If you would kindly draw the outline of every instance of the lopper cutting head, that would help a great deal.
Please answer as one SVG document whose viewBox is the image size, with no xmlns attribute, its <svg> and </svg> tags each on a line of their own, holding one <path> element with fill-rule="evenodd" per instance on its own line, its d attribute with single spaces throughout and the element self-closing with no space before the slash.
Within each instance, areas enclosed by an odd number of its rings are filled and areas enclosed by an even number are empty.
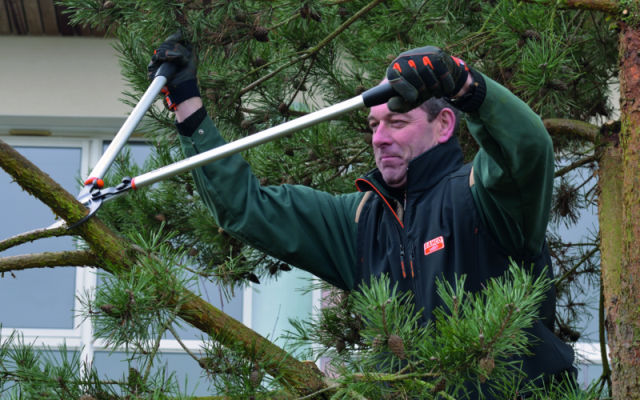
<svg viewBox="0 0 640 400">
<path fill-rule="evenodd" d="M 104 183 L 101 179 L 90 178 L 86 181 L 84 186 L 77 198 L 80 202 L 88 208 L 89 212 L 83 218 L 71 225 L 68 229 L 72 229 L 82 224 L 95 214 L 105 200 L 112 199 L 121 195 L 131 189 L 136 188 L 133 179 L 129 177 L 124 177 L 118 186 L 103 189 Z"/>
</svg>

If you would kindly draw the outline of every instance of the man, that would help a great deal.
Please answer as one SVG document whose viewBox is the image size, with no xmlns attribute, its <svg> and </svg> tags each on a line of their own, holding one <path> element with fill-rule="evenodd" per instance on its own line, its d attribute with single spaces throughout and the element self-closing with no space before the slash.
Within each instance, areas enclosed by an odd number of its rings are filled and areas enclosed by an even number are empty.
<svg viewBox="0 0 640 400">
<path fill-rule="evenodd" d="M 238 154 L 194 170 L 194 178 L 202 198 L 225 231 L 286 262 L 306 270 L 343 289 L 350 290 L 370 277 L 388 274 L 401 291 L 413 291 L 417 307 L 423 309 L 422 323 L 427 322 L 440 302 L 435 292 L 435 280 L 443 277 L 451 282 L 456 275 L 467 274 L 467 290 L 477 291 L 488 278 L 503 275 L 511 258 L 540 274 L 551 263 L 544 239 L 548 219 L 553 179 L 554 158 L 551 140 L 539 117 L 505 88 L 437 48 L 427 47 L 400 54 L 387 70 L 387 78 L 397 95 L 386 104 L 372 107 L 368 117 L 377 169 L 356 181 L 357 193 L 335 195 L 296 185 L 262 187 L 246 163 Z M 204 110 L 197 88 L 195 59 L 189 49 L 170 37 L 156 51 L 149 67 L 150 78 L 162 62 L 173 62 L 179 69 L 168 85 L 170 101 L 174 108 L 183 151 L 188 157 L 225 143 Z M 532 345 L 533 356 L 522 357 L 522 369 L 530 378 L 554 376 L 572 370 L 573 350 L 552 334 L 556 292 L 551 288 L 540 310 L 541 318 L 530 331 L 536 338 Z M 469 130 L 481 147 L 472 164 L 464 166 L 462 153 L 454 134 L 458 120 L 456 108 L 467 113 Z"/>
</svg>

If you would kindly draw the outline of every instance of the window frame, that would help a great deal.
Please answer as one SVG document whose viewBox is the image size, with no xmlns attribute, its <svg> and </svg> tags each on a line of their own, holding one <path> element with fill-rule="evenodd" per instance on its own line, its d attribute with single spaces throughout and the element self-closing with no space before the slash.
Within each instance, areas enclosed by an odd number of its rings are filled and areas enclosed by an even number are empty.
<svg viewBox="0 0 640 400">
<path fill-rule="evenodd" d="M 0 121 L 0 139 L 12 146 L 31 147 L 56 147 L 79 148 L 81 152 L 80 176 L 84 178 L 90 173 L 90 169 L 97 163 L 103 153 L 104 143 L 113 140 L 117 131 L 125 119 L 115 118 L 86 118 L 22 117 L 8 118 L 2 117 Z M 108 351 L 104 340 L 94 338 L 91 322 L 81 317 L 74 311 L 73 321 L 74 329 L 38 329 L 13 327 L 1 329 L 0 333 L 2 342 L 13 333 L 20 335 L 25 343 L 31 344 L 37 349 L 55 349 L 64 344 L 69 351 L 80 351 L 82 361 L 90 365 L 96 351 Z M 76 274 L 74 305 L 74 310 L 80 310 L 79 295 L 88 292 L 94 292 L 97 284 L 97 268 L 89 267 L 74 267 Z M 242 290 L 242 323 L 252 330 L 253 310 L 253 291 L 258 290 L 251 282 Z M 44 136 L 25 136 L 11 135 L 9 126 L 13 129 L 20 129 L 32 127 L 45 127 L 51 134 Z M 174 339 L 162 339 L 158 350 L 162 353 L 185 353 L 179 341 Z M 311 317 L 316 318 L 322 302 L 321 290 L 314 290 L 311 295 L 312 301 Z M 191 352 L 199 352 L 204 344 L 201 340 L 188 339 L 181 341 Z M 129 142 L 145 142 L 144 138 L 133 134 Z"/>
</svg>

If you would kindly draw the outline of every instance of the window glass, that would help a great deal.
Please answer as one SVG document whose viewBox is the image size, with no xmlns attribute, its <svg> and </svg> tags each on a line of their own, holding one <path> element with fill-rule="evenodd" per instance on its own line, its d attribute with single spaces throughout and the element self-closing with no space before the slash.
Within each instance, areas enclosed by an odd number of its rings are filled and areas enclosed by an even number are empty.
<svg viewBox="0 0 640 400">
<path fill-rule="evenodd" d="M 585 275 L 579 275 L 572 289 L 569 301 L 575 304 L 582 304 L 586 306 L 579 315 L 579 319 L 574 326 L 581 335 L 578 342 L 587 343 L 599 343 L 599 337 L 599 299 L 600 295 L 598 277 L 593 277 L 589 281 Z M 580 208 L 574 223 L 566 224 L 563 220 L 549 225 L 565 243 L 571 243 L 577 245 L 592 242 L 599 226 L 597 205 L 589 204 L 584 208 Z M 586 387 L 599 378 L 602 372 L 602 365 L 592 363 L 581 351 L 576 351 L 576 365 L 578 369 L 578 382 L 582 387 Z M 593 177 L 593 170 L 584 166 L 570 172 L 563 178 L 575 186 L 580 186 L 583 182 L 588 181 L 585 185 L 580 188 L 578 193 L 582 196 L 586 194 L 594 195 L 596 181 Z M 561 314 L 567 315 L 566 298 L 559 302 L 558 309 Z M 576 261 L 582 258 L 582 253 L 571 250 L 576 256 Z M 569 160 L 563 160 L 563 165 L 571 164 Z M 583 291 L 576 289 L 581 287 Z M 580 269 L 584 268 L 583 264 Z"/>
<path fill-rule="evenodd" d="M 0 322 L 4 328 L 51 328 L 72 329 L 75 285 L 75 268 L 61 268 L 52 269 L 46 268 L 19 271 L 4 274 L 4 278 L 0 278 L 0 305 Z M 4 171 L 0 169 L 0 238 L 4 239 L 33 229 L 44 228 L 55 222 L 54 215 L 48 207 L 27 193 Z M 21 146 L 16 149 L 73 194 L 78 190 L 77 180 L 79 175 L 81 152 L 80 148 L 25 147 Z M 17 255 L 49 251 L 74 250 L 73 238 L 69 237 L 62 237 L 39 240 L 4 251 L 1 256 Z"/>
<path fill-rule="evenodd" d="M 151 147 L 147 143 L 143 142 L 127 142 L 125 146 L 122 148 L 121 152 L 128 150 L 132 160 L 135 165 L 142 167 L 144 163 L 151 153 Z M 112 141 L 104 141 L 103 144 L 103 153 L 107 149 L 111 142 Z"/>
<path fill-rule="evenodd" d="M 219 286 L 205 279 L 199 279 L 197 291 L 201 296 L 205 300 L 235 319 L 242 322 L 243 299 L 242 289 L 236 290 L 230 298 L 227 298 Z M 141 142 L 128 142 L 124 147 L 122 151 L 128 150 L 132 160 L 137 166 L 142 167 L 147 159 L 151 154 L 152 149 L 147 143 Z M 183 322 L 176 330 L 181 339 L 189 340 L 194 339 L 200 339 L 203 333 Z M 105 152 L 111 142 L 106 140 L 103 144 L 103 150 Z M 173 339 L 172 335 L 166 335 L 166 339 Z"/>
<path fill-rule="evenodd" d="M 167 373 L 175 373 L 177 382 L 181 393 L 194 396 L 204 396 L 211 395 L 207 382 L 203 377 L 203 370 L 191 356 L 183 353 L 161 353 L 157 357 L 152 369 L 152 373 L 165 366 L 167 367 Z M 128 376 L 129 367 L 136 368 L 140 373 L 140 364 L 137 360 L 130 361 L 126 353 L 120 352 L 96 351 L 94 354 L 94 360 L 93 364 L 102 379 L 107 379 L 120 380 Z"/>
<path fill-rule="evenodd" d="M 577 325 L 578 329 L 581 333 L 580 341 L 585 342 L 597 342 L 599 338 L 598 318 L 599 302 L 600 295 L 598 282 L 589 282 L 584 275 L 578 277 L 579 286 L 585 288 L 584 292 L 573 291 L 572 295 L 572 299 L 574 303 L 586 305 L 585 313 L 581 315 Z M 575 223 L 568 226 L 563 222 L 559 222 L 550 224 L 551 229 L 556 231 L 565 243 L 571 243 L 575 244 L 593 241 L 594 232 L 598 232 L 598 210 L 596 204 L 591 204 L 584 208 L 580 209 Z M 567 174 L 567 180 L 573 184 L 578 185 L 593 175 L 593 171 L 588 168 L 579 168 Z M 591 179 L 580 191 L 581 194 L 594 192 L 595 179 Z M 560 307 L 561 312 L 564 310 Z"/>
<path fill-rule="evenodd" d="M 255 331 L 268 338 L 281 346 L 286 345 L 280 338 L 284 332 L 294 330 L 289 321 L 291 319 L 310 319 L 312 312 L 312 293 L 302 293 L 302 288 L 308 288 L 311 282 L 312 275 L 299 269 L 294 269 L 288 272 L 281 274 L 277 280 L 266 282 L 253 286 L 252 326 Z"/>
<path fill-rule="evenodd" d="M 196 293 L 203 299 L 222 311 L 226 314 L 240 322 L 243 320 L 243 289 L 236 289 L 231 297 L 227 298 L 219 286 L 205 279 L 200 279 Z M 203 332 L 183 322 L 176 330 L 181 339 L 188 340 L 203 339 Z M 166 339 L 173 339 L 173 335 L 167 335 Z"/>
<path fill-rule="evenodd" d="M 601 364 L 582 363 L 578 365 L 578 383 L 581 387 L 586 388 L 595 381 L 599 379 L 602 375 L 603 369 Z"/>
</svg>

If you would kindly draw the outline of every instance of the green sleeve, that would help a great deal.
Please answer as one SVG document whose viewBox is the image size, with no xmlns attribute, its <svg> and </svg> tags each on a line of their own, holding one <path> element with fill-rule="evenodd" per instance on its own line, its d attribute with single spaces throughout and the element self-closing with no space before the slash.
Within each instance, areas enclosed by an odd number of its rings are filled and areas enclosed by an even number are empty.
<svg viewBox="0 0 640 400">
<path fill-rule="evenodd" d="M 554 161 L 553 144 L 539 116 L 532 111 L 527 105 L 498 83 L 484 76 L 486 87 L 486 96 L 478 111 L 468 114 L 467 120 L 470 131 L 481 147 L 473 162 L 474 185 L 472 192 L 483 219 L 502 247 L 511 254 L 519 256 L 533 256 L 539 253 L 543 244 L 549 216 L 553 185 Z"/>
<path fill-rule="evenodd" d="M 198 191 L 220 226 L 227 232 L 248 244 L 290 264 L 308 271 L 322 279 L 344 289 L 354 288 L 354 272 L 356 257 L 357 224 L 355 218 L 356 209 L 362 197 L 360 193 L 334 195 L 299 185 L 261 186 L 247 163 L 240 155 L 236 154 L 195 169 L 193 174 Z M 181 145 L 186 157 L 226 144 L 210 118 L 206 117 L 191 137 L 180 135 Z"/>
</svg>

